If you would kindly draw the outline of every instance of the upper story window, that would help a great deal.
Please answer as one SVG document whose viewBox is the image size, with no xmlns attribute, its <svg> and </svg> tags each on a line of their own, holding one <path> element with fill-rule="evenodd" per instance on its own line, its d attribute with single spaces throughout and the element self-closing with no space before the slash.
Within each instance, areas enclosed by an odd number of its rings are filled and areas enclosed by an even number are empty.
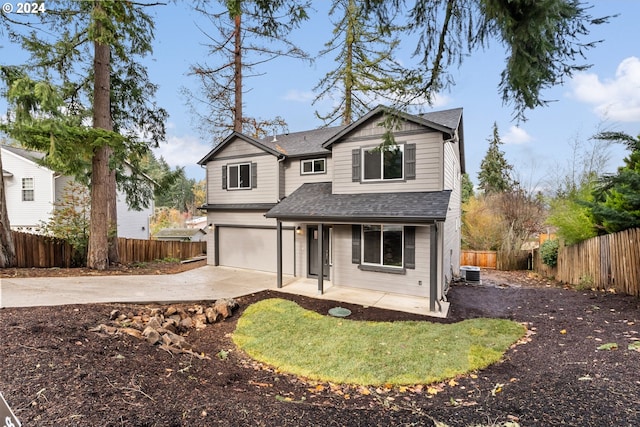
<svg viewBox="0 0 640 427">
<path fill-rule="evenodd" d="M 326 172 L 326 158 L 320 158 L 318 159 L 314 159 L 302 160 L 300 161 L 301 167 L 301 174 L 317 174 Z"/>
<path fill-rule="evenodd" d="M 257 163 L 237 163 L 239 164 L 222 165 L 222 188 L 227 190 L 250 189 L 257 187 Z"/>
<path fill-rule="evenodd" d="M 34 178 L 22 178 L 22 201 L 34 201 Z"/>
<path fill-rule="evenodd" d="M 245 164 L 231 165 L 228 168 L 228 189 L 234 189 L 251 188 L 251 172 L 251 166 L 250 162 Z"/>
<path fill-rule="evenodd" d="M 362 149 L 363 166 L 362 171 L 363 175 L 361 180 L 366 181 L 391 180 L 404 179 L 404 145 L 397 145 L 393 147 L 383 148 L 379 147 L 367 148 Z"/>
<path fill-rule="evenodd" d="M 352 148 L 352 182 L 359 182 L 407 181 L 416 179 L 416 143 L 402 143 L 391 147 L 383 148 L 379 146 L 362 148 Z"/>
</svg>

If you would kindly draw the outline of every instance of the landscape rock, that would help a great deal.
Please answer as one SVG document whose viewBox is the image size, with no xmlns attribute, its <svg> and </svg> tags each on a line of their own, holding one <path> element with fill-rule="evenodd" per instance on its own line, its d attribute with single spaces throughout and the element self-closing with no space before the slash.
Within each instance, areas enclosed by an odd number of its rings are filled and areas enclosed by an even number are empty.
<svg viewBox="0 0 640 427">
<path fill-rule="evenodd" d="M 213 308 L 221 315 L 223 319 L 230 317 L 232 313 L 238 306 L 237 302 L 234 299 L 224 298 L 215 301 Z"/>
<path fill-rule="evenodd" d="M 160 318 L 158 316 L 154 316 L 150 318 L 147 324 L 147 327 L 150 327 L 156 330 L 161 328 L 162 326 Z"/>
<path fill-rule="evenodd" d="M 155 329 L 150 326 L 146 327 L 142 334 L 146 339 L 146 341 L 152 345 L 154 345 L 160 342 L 161 340 L 161 336 L 159 332 Z"/>
<path fill-rule="evenodd" d="M 115 309 L 110 312 L 110 325 L 101 324 L 89 330 L 97 333 L 111 335 L 120 333 L 129 335 L 142 340 L 146 340 L 151 345 L 159 345 L 161 349 L 177 354 L 189 353 L 201 358 L 208 358 L 204 355 L 194 351 L 192 345 L 188 342 L 186 337 L 192 329 L 201 330 L 212 324 L 223 320 L 233 315 L 233 311 L 239 307 L 238 303 L 234 299 L 226 298 L 215 301 L 211 306 L 193 305 L 186 308 L 172 305 L 163 310 L 162 308 L 150 308 L 146 310 L 140 310 L 136 313 L 130 312 L 124 314 L 119 310 Z"/>
<path fill-rule="evenodd" d="M 219 314 L 213 307 L 210 307 L 205 310 L 205 314 L 207 322 L 211 324 L 215 323 L 217 321 Z"/>
</svg>

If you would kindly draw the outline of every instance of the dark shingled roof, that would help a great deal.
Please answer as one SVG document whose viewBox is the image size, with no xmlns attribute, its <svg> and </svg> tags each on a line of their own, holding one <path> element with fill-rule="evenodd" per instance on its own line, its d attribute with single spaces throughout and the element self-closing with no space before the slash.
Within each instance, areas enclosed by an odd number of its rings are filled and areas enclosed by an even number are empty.
<svg viewBox="0 0 640 427">
<path fill-rule="evenodd" d="M 270 154 L 277 155 L 281 154 L 287 157 L 300 157 L 318 155 L 325 155 L 331 152 L 328 148 L 328 142 L 340 138 L 339 134 L 348 132 L 370 117 L 383 111 L 383 107 L 379 106 L 359 120 L 348 126 L 337 126 L 271 136 L 258 140 L 237 132 L 232 133 L 200 160 L 198 164 L 203 165 L 214 157 L 216 153 L 234 138 L 239 138 L 263 149 Z M 414 118 L 416 122 L 420 123 L 426 126 L 435 125 L 439 130 L 452 132 L 459 126 L 462 115 L 462 107 L 447 110 L 430 112 L 418 115 L 403 114 L 409 119 Z"/>
<path fill-rule="evenodd" d="M 268 137 L 260 140 L 260 143 L 289 157 L 293 157 L 320 154 L 327 154 L 331 151 L 321 147 L 323 143 L 344 128 L 344 126 L 335 126 L 337 127 L 323 128 L 306 131 L 276 135 L 274 142 L 274 137 Z"/>
<path fill-rule="evenodd" d="M 37 163 L 41 159 L 45 158 L 45 153 L 29 150 L 22 148 L 13 146 L 5 145 L 3 143 L 2 147 L 8 151 Z"/>
<path fill-rule="evenodd" d="M 286 220 L 335 221 L 361 222 L 366 221 L 429 223 L 445 220 L 448 208 L 451 191 L 375 193 L 343 194 L 332 194 L 332 182 L 323 183 L 307 183 L 303 185 L 269 211 L 265 217 Z"/>
<path fill-rule="evenodd" d="M 454 109 L 435 111 L 418 115 L 423 119 L 427 120 L 453 130 L 457 128 L 461 119 L 463 110 L 462 108 L 454 108 Z"/>
</svg>

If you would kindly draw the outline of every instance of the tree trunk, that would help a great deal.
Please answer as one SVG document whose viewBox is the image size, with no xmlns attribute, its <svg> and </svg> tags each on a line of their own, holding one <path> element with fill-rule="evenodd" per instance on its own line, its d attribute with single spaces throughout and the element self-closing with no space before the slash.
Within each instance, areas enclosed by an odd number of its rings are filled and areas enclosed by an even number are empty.
<svg viewBox="0 0 640 427">
<path fill-rule="evenodd" d="M 108 218 L 108 254 L 110 264 L 120 263 L 118 245 L 117 218 L 117 192 L 116 175 L 115 170 L 110 170 L 109 173 Z"/>
<path fill-rule="evenodd" d="M 4 183 L 4 177 L 0 173 L 0 268 L 6 268 L 15 266 L 16 262 L 16 255 L 12 237 L 6 204 L 6 199 Z M 1 152 L 0 155 L 0 170 L 2 170 L 2 165 Z"/>
<path fill-rule="evenodd" d="M 355 41 L 355 32 L 353 20 L 351 18 L 347 21 L 349 22 L 347 29 L 345 42 L 346 46 L 345 70 L 344 81 L 345 99 L 342 125 L 349 125 L 353 120 L 353 113 L 352 109 L 354 80 L 353 59 L 353 48 Z M 350 0 L 348 6 L 347 14 L 352 18 L 356 13 L 356 7 L 353 0 Z"/>
<path fill-rule="evenodd" d="M 243 128 L 243 121 L 242 88 L 242 48 L 241 25 L 241 14 L 239 14 L 234 17 L 235 23 L 235 39 L 234 62 L 234 89 L 235 93 L 234 120 L 234 131 L 238 132 L 242 132 Z"/>
<path fill-rule="evenodd" d="M 88 249 L 87 266 L 92 269 L 103 270 L 109 266 L 108 252 L 109 201 L 110 181 L 109 157 L 111 150 L 106 144 L 100 147 L 94 148 L 92 162 L 90 232 Z M 93 128 L 112 130 L 110 107 L 110 46 L 95 40 L 94 45 L 94 88 L 93 111 Z M 96 22 L 96 33 L 100 36 L 100 22 Z M 94 8 L 101 8 L 100 3 L 96 1 Z"/>
</svg>

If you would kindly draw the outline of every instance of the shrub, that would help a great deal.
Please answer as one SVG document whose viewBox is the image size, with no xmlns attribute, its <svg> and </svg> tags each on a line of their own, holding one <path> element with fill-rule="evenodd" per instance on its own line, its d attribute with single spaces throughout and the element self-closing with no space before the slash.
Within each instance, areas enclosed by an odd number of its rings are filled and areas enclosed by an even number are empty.
<svg viewBox="0 0 640 427">
<path fill-rule="evenodd" d="M 556 239 L 545 241 L 540 247 L 540 252 L 543 263 L 551 267 L 555 267 L 557 264 L 558 251 L 559 245 L 559 241 Z"/>
</svg>

